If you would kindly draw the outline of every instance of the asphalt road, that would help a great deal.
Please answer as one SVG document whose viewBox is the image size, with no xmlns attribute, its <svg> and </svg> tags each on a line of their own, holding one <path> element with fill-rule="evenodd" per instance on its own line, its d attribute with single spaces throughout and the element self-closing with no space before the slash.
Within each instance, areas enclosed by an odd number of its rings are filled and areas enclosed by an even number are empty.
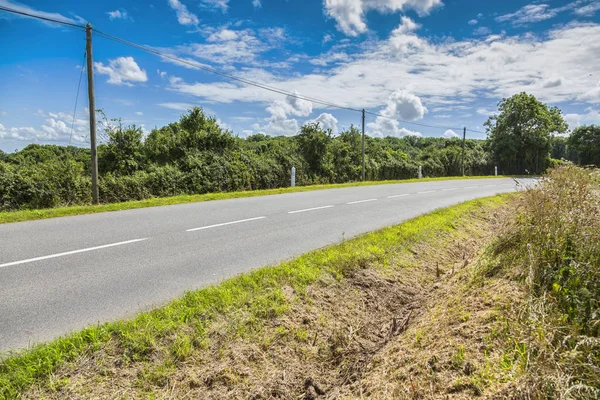
<svg viewBox="0 0 600 400">
<path fill-rule="evenodd" d="M 88 325 L 130 316 L 181 295 L 186 290 L 196 289 L 255 268 L 275 263 L 342 240 L 400 222 L 435 209 L 473 199 L 517 189 L 513 179 L 487 179 L 427 182 L 357 187 L 177 205 L 0 225 L 0 352 L 25 347 L 33 343 L 48 340 Z"/>
</svg>

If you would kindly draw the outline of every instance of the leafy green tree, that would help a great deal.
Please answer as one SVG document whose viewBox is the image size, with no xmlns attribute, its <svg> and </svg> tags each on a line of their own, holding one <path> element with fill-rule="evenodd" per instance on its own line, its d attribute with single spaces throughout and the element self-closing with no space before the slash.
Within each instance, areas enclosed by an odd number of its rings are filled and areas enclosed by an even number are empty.
<svg viewBox="0 0 600 400">
<path fill-rule="evenodd" d="M 98 151 L 99 157 L 99 168 L 101 173 L 112 172 L 119 174 L 130 174 L 142 168 L 144 159 L 143 144 L 142 140 L 143 134 L 141 128 L 134 125 L 124 127 L 119 123 L 117 127 L 107 129 L 109 140 L 107 144 L 99 147 Z"/>
<path fill-rule="evenodd" d="M 300 152 L 308 164 L 310 174 L 314 177 L 324 174 L 327 170 L 327 162 L 328 150 L 332 137 L 331 130 L 325 131 L 319 127 L 319 123 L 310 123 L 302 127 L 300 133 L 296 136 L 299 146 Z"/>
<path fill-rule="evenodd" d="M 532 95 L 521 93 L 499 102 L 499 114 L 490 117 L 485 124 L 488 131 L 488 139 L 492 157 L 502 173 L 509 174 L 538 173 L 545 171 L 550 161 L 550 152 L 552 148 L 551 137 L 552 133 L 565 133 L 569 127 L 562 116 L 561 110 L 556 107 L 550 108 Z"/>
<path fill-rule="evenodd" d="M 600 126 L 590 125 L 592 126 L 581 126 L 577 128 L 572 132 L 567 141 L 569 150 L 573 151 L 575 160 L 577 162 L 584 165 L 591 165 L 600 166 Z"/>
</svg>

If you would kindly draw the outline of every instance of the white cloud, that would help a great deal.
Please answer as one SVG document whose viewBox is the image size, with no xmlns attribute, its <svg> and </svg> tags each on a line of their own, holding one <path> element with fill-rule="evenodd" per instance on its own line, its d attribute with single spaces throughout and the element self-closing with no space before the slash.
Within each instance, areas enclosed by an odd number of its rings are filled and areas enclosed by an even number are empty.
<svg viewBox="0 0 600 400">
<path fill-rule="evenodd" d="M 199 64 L 198 60 L 204 60 L 212 63 L 223 64 L 229 66 L 233 63 L 241 63 L 246 66 L 268 65 L 271 69 L 274 64 L 260 60 L 258 56 L 272 49 L 280 47 L 286 41 L 285 32 L 282 28 L 269 28 L 256 30 L 250 29 L 235 29 L 228 26 L 223 26 L 218 28 L 212 27 L 206 28 L 201 31 L 206 37 L 206 41 L 202 43 L 192 43 L 159 50 L 170 55 L 176 56 L 192 63 Z M 189 68 L 195 67 L 167 59 L 163 61 L 171 62 Z"/>
<path fill-rule="evenodd" d="M 252 3 L 254 8 L 261 8 L 262 6 L 261 0 L 253 0 Z"/>
<path fill-rule="evenodd" d="M 148 80 L 145 70 L 142 70 L 135 61 L 133 57 L 119 57 L 110 61 L 106 67 L 103 63 L 99 62 L 94 63 L 97 73 L 109 76 L 108 83 L 119 85 L 123 85 L 132 86 L 132 82 L 137 83 L 142 83 Z"/>
<path fill-rule="evenodd" d="M 105 14 L 108 14 L 110 20 L 112 21 L 117 19 L 126 20 L 133 20 L 125 9 L 116 9 L 118 10 L 108 12 Z"/>
<path fill-rule="evenodd" d="M 372 135 L 380 137 L 391 136 L 400 137 L 408 135 L 421 135 L 417 132 L 413 132 L 399 126 L 398 119 L 413 121 L 423 118 L 427 110 L 422 104 L 421 99 L 413 94 L 403 90 L 397 90 L 388 97 L 387 103 L 387 107 L 379 113 L 381 115 L 376 117 L 375 121 L 368 124 L 369 129 Z"/>
<path fill-rule="evenodd" d="M 485 36 L 490 35 L 492 31 L 491 30 L 489 27 L 482 26 L 477 28 L 473 31 L 474 36 L 475 35 L 480 36 Z"/>
<path fill-rule="evenodd" d="M 313 108 L 312 102 L 301 99 L 291 96 L 286 96 L 285 100 L 276 100 L 265 109 L 270 113 L 270 117 L 266 119 L 267 124 L 264 127 L 259 124 L 254 124 L 253 129 L 257 131 L 262 131 L 272 135 L 287 135 L 285 136 L 295 135 L 299 129 L 299 125 L 297 120 L 293 118 L 289 118 L 290 116 L 305 117 L 309 116 L 312 112 Z M 294 91 L 295 95 L 298 92 Z"/>
<path fill-rule="evenodd" d="M 450 130 L 446 130 L 442 136 L 445 138 L 457 138 L 460 136 L 457 133 L 452 130 L 448 129 Z"/>
<path fill-rule="evenodd" d="M 322 44 L 325 44 L 333 40 L 333 36 L 330 34 L 325 34 L 322 41 Z"/>
<path fill-rule="evenodd" d="M 57 13 L 46 12 L 29 7 L 29 6 L 7 0 L 0 0 L 0 6 L 2 6 L 26 13 L 33 14 L 43 17 L 73 24 L 79 23 L 83 22 L 81 18 L 76 15 L 74 19 L 72 18 L 66 17 L 61 14 Z M 56 27 L 62 26 L 55 23 L 43 21 L 45 24 Z M 27 17 L 22 17 L 16 14 L 11 14 L 12 17 L 19 18 L 29 18 Z"/>
<path fill-rule="evenodd" d="M 228 7 L 229 0 L 201 0 L 200 6 L 211 10 L 220 11 L 223 13 L 227 12 L 229 5 Z"/>
<path fill-rule="evenodd" d="M 464 107 L 475 109 L 471 103 L 478 98 L 490 99 L 492 103 L 525 90 L 544 102 L 557 103 L 572 101 L 593 103 L 600 101 L 597 67 L 600 63 L 600 53 L 596 45 L 600 42 L 600 24 L 574 23 L 556 27 L 537 36 L 523 34 L 510 36 L 506 34 L 460 40 L 431 41 L 413 31 L 400 34 L 405 44 L 409 37 L 410 46 L 399 46 L 395 34 L 386 39 L 369 41 L 352 53 L 347 61 L 336 64 L 331 68 L 306 74 L 287 74 L 282 76 L 259 68 L 235 73 L 290 92 L 298 88 L 314 97 L 352 108 L 375 108 L 387 104 L 387 95 L 400 85 L 421 98 L 434 108 Z M 169 87 L 173 91 L 207 100 L 228 103 L 237 101 L 252 103 L 269 103 L 281 99 L 280 95 L 245 85 L 228 82 L 203 83 L 179 80 Z M 553 79 L 562 78 L 562 84 L 551 88 L 543 87 L 544 79 Z M 398 32 L 407 32 L 403 23 Z"/>
<path fill-rule="evenodd" d="M 326 113 L 322 113 L 316 118 L 312 120 L 307 121 L 307 123 L 319 123 L 319 125 L 322 129 L 326 130 L 330 129 L 335 136 L 338 132 L 338 121 L 332 114 Z"/>
<path fill-rule="evenodd" d="M 53 142 L 67 144 L 70 138 L 72 143 L 86 143 L 89 132 L 89 125 L 87 111 L 78 116 L 73 121 L 73 116 L 63 112 L 46 114 L 41 109 L 35 114 L 45 118 L 45 122 L 37 129 L 33 127 L 15 127 L 7 128 L 0 123 L 0 138 L 32 142 Z M 73 130 L 70 129 L 73 125 Z"/>
<path fill-rule="evenodd" d="M 198 17 L 194 14 L 189 12 L 186 6 L 178 0 L 168 0 L 170 5 L 176 12 L 177 17 L 179 24 L 184 25 L 191 25 L 196 26 L 200 23 Z"/>
<path fill-rule="evenodd" d="M 187 111 L 193 108 L 196 105 L 189 103 L 185 103 L 170 102 L 166 103 L 163 103 L 157 104 L 161 107 L 179 111 Z"/>
<path fill-rule="evenodd" d="M 491 116 L 495 114 L 497 112 L 488 110 L 485 108 L 478 108 L 476 111 L 477 114 L 484 116 Z"/>
<path fill-rule="evenodd" d="M 553 18 L 560 12 L 556 9 L 552 9 L 548 4 L 528 4 L 517 11 L 513 13 L 506 14 L 496 17 L 496 21 L 501 22 L 510 21 L 512 25 L 517 26 L 542 21 Z"/>
<path fill-rule="evenodd" d="M 479 21 L 477 19 L 473 19 L 469 21 L 468 24 L 470 25 L 474 25 L 478 24 Z"/>
<path fill-rule="evenodd" d="M 410 9 L 415 11 L 421 16 L 427 15 L 433 9 L 442 5 L 442 0 L 324 0 L 326 14 L 337 22 L 338 29 L 349 36 L 356 36 L 367 31 L 367 26 L 364 20 L 365 14 L 371 10 L 375 10 L 381 13 L 392 13 L 400 11 L 405 11 Z"/>
<path fill-rule="evenodd" d="M 135 113 L 137 114 L 135 115 L 142 116 L 144 115 L 143 112 L 139 111 Z"/>
<path fill-rule="evenodd" d="M 595 0 L 592 3 L 580 6 L 576 6 L 574 10 L 575 14 L 580 16 L 589 17 L 593 16 L 596 12 L 600 11 L 600 1 Z M 580 2 L 575 2 L 578 3 Z"/>
<path fill-rule="evenodd" d="M 587 108 L 585 114 L 570 113 L 563 116 L 569 125 L 569 128 L 572 130 L 582 125 L 600 125 L 600 114 L 599 110 L 595 110 L 592 108 Z"/>
</svg>

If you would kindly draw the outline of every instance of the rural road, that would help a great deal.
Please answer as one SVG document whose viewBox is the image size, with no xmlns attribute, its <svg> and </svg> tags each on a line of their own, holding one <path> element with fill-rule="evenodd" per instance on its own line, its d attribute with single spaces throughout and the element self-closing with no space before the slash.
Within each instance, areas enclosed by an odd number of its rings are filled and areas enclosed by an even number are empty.
<svg viewBox="0 0 600 400">
<path fill-rule="evenodd" d="M 0 352 L 25 347 L 32 343 L 48 340 L 88 325 L 133 315 L 181 295 L 187 290 L 196 289 L 255 268 L 275 263 L 342 240 L 400 222 L 438 208 L 473 199 L 516 190 L 513 179 L 483 179 L 479 180 L 456 180 L 356 187 L 177 205 L 0 225 Z"/>
</svg>

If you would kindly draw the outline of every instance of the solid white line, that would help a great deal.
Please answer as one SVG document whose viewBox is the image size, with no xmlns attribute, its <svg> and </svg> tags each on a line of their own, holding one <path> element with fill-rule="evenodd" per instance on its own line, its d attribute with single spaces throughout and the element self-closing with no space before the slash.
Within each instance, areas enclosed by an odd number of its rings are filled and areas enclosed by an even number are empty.
<svg viewBox="0 0 600 400">
<path fill-rule="evenodd" d="M 399 195 L 394 195 L 386 197 L 389 198 L 387 199 L 402 197 L 408 196 L 411 194 L 403 194 Z"/>
<path fill-rule="evenodd" d="M 0 264 L 0 268 L 39 261 L 54 258 L 85 252 L 108 248 L 123 245 L 144 241 L 149 239 L 147 237 L 142 239 L 138 239 L 104 245 L 94 247 L 71 251 L 45 256 L 2 264 Z"/>
<path fill-rule="evenodd" d="M 449 188 L 445 189 L 441 189 L 444 191 L 452 191 L 460 189 L 458 188 Z"/>
<path fill-rule="evenodd" d="M 358 204 L 363 203 L 375 201 L 379 200 L 375 198 L 376 199 L 370 199 L 358 201 L 351 202 L 345 203 L 348 205 Z"/>
<path fill-rule="evenodd" d="M 262 217 L 258 217 L 247 219 L 234 221 L 223 223 L 212 225 L 196 228 L 185 230 L 188 232 L 203 230 L 218 227 L 247 222 L 258 220 L 267 218 L 264 216 L 260 216 Z"/>
<path fill-rule="evenodd" d="M 432 191 L 427 191 L 419 192 L 416 194 L 427 194 L 437 192 L 434 190 Z"/>
<path fill-rule="evenodd" d="M 299 210 L 293 211 L 288 212 L 288 214 L 293 214 L 305 212 L 318 210 L 335 207 L 332 205 L 328 205 L 326 206 L 318 207 L 306 209 Z"/>
</svg>

